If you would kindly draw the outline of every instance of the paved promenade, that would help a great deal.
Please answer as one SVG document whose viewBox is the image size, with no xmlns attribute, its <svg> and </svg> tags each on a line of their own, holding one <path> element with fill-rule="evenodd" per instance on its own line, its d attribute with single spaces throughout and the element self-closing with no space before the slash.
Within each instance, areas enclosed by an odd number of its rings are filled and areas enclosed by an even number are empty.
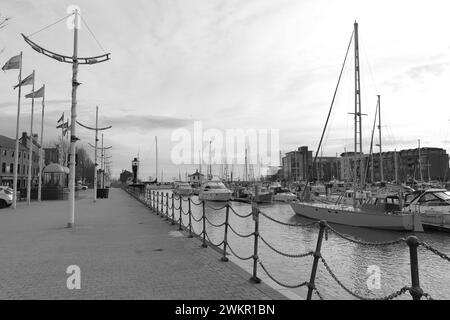
<svg viewBox="0 0 450 320">
<path fill-rule="evenodd" d="M 92 190 L 84 191 L 76 203 L 76 228 L 66 229 L 68 202 L 58 201 L 35 202 L 30 206 L 20 202 L 16 210 L 8 208 L 0 210 L 0 299 L 245 299 L 287 299 L 282 295 L 264 283 L 255 285 L 249 282 L 250 275 L 232 262 L 224 263 L 220 261 L 220 254 L 211 248 L 201 248 L 199 240 L 186 238 L 186 234 L 178 232 L 177 228 L 155 215 L 125 192 L 119 189 L 111 189 L 109 199 L 99 199 L 96 204 L 91 201 Z M 65 284 L 70 275 L 65 272 L 69 265 L 78 265 L 81 270 L 81 289 L 69 290 Z"/>
</svg>

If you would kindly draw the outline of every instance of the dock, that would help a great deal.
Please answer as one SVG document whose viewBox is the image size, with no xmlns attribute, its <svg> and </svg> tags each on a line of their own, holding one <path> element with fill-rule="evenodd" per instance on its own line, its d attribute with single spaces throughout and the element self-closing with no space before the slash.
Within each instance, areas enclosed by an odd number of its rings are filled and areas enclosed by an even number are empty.
<svg viewBox="0 0 450 320">
<path fill-rule="evenodd" d="M 153 214 L 142 204 L 120 189 L 111 189 L 109 199 L 92 202 L 92 190 L 82 191 L 76 203 L 76 221 L 74 229 L 66 228 L 68 201 L 56 201 L 34 202 L 29 207 L 24 203 L 19 203 L 16 210 L 5 209 L 0 212 L 0 267 L 2 271 L 0 283 L 0 299 L 118 299 L 191 300 L 219 299 L 256 300 L 280 300 L 288 298 L 263 282 L 257 285 L 249 282 L 250 274 L 231 262 L 223 264 L 220 253 L 209 247 L 203 249 L 198 239 L 187 239 L 184 233 L 176 230 L 168 222 Z M 71 275 L 65 272 L 70 265 L 79 266 L 81 273 L 81 288 L 68 290 L 67 279 Z"/>
</svg>

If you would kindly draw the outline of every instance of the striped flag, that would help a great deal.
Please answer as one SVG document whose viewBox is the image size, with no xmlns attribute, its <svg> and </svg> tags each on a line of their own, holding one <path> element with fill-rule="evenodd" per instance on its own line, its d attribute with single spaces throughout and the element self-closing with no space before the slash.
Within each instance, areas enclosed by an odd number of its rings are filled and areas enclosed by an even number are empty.
<svg viewBox="0 0 450 320">
<path fill-rule="evenodd" d="M 21 55 L 16 55 L 18 56 L 14 56 L 8 60 L 2 68 L 3 72 L 4 71 L 12 69 L 20 69 L 21 57 Z"/>
<path fill-rule="evenodd" d="M 45 93 L 45 86 L 43 86 L 38 90 L 30 93 L 25 96 L 27 98 L 40 98 L 44 97 Z"/>
<path fill-rule="evenodd" d="M 14 90 L 15 89 L 20 86 L 31 85 L 33 83 L 34 77 L 34 73 L 31 73 L 31 74 L 21 81 L 20 83 L 15 86 L 14 85 Z"/>
</svg>

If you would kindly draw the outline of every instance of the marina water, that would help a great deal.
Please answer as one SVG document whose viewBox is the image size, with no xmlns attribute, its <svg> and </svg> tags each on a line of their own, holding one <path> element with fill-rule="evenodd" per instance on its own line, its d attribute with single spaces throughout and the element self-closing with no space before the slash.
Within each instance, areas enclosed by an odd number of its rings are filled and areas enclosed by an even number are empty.
<svg viewBox="0 0 450 320">
<path fill-rule="evenodd" d="M 369 246 L 352 243 L 328 231 L 328 240 L 324 239 L 321 251 L 322 255 L 338 278 L 348 288 L 360 295 L 374 298 L 388 295 L 405 286 L 411 286 L 409 254 L 409 249 L 406 243 L 389 246 Z M 319 229 L 317 225 L 310 227 L 294 227 L 278 224 L 260 215 L 260 235 L 271 245 L 282 252 L 292 254 L 301 254 L 315 249 Z M 276 253 L 260 240 L 258 257 L 273 277 L 282 283 L 293 285 L 309 280 L 313 260 L 312 256 L 299 259 L 284 257 Z M 418 250 L 419 260 L 420 287 L 435 299 L 450 299 L 450 263 L 419 246 Z M 380 242 L 393 240 L 415 234 L 410 232 L 391 231 L 332 225 L 338 231 L 352 238 L 369 242 Z M 351 295 L 344 291 L 332 278 L 320 262 L 315 282 L 317 288 L 325 299 L 354 299 Z M 272 218 L 289 224 L 302 224 L 311 222 L 311 220 L 297 216 L 288 203 L 274 203 L 259 206 L 260 210 Z M 426 242 L 443 253 L 450 255 L 450 234 L 438 232 L 415 233 L 421 241 Z M 229 229 L 228 234 L 228 244 L 236 254 L 242 257 L 252 256 L 254 237 L 240 238 Z M 251 216 L 244 219 L 235 215 L 230 211 L 228 224 L 239 233 L 245 235 L 254 232 L 254 222 Z M 225 221 L 225 209 L 217 210 L 212 208 L 222 208 L 225 203 L 217 202 L 206 202 L 206 216 L 214 224 L 219 225 Z M 208 236 L 213 243 L 220 244 L 224 237 L 224 227 L 214 227 L 206 220 L 206 228 Z M 377 266 L 380 270 L 380 289 L 368 288 L 369 266 Z M 251 213 L 251 204 L 230 202 L 234 210 L 242 216 Z M 251 274 L 254 259 L 236 262 Z M 202 216 L 202 205 L 192 205 L 191 209 L 194 217 L 198 219 Z M 202 222 L 192 220 L 193 230 L 197 235 L 202 232 Z M 302 297 L 306 297 L 307 288 L 303 287 L 298 289 L 288 289 Z M 258 276 L 265 282 L 271 282 L 262 269 L 258 266 Z M 188 215 L 182 215 L 183 225 L 188 226 Z M 397 299 L 412 299 L 408 292 Z M 188 203 L 183 200 L 183 210 L 187 213 Z M 192 196 L 192 202 L 200 203 L 197 196 Z M 179 210 L 175 210 L 175 219 L 179 220 Z M 174 205 L 178 208 L 179 200 Z"/>
</svg>

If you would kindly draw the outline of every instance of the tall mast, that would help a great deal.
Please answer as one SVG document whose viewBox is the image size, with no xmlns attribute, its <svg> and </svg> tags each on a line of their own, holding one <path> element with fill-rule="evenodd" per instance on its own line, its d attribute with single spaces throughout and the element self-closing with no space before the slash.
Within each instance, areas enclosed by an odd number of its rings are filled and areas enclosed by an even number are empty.
<svg viewBox="0 0 450 320">
<path fill-rule="evenodd" d="M 380 95 L 377 95 L 378 101 L 377 106 L 378 104 L 378 118 L 379 122 L 378 126 L 379 136 L 379 148 L 380 166 L 380 181 L 384 181 L 383 161 L 382 148 L 381 129 L 381 108 Z"/>
<path fill-rule="evenodd" d="M 397 153 L 395 148 L 394 151 L 394 160 L 395 176 L 395 182 L 398 183 L 398 170 L 397 157 Z"/>
<path fill-rule="evenodd" d="M 245 150 L 245 166 L 244 170 L 245 168 L 244 173 L 245 171 L 244 181 L 247 181 L 248 177 L 247 159 L 247 147 Z"/>
<path fill-rule="evenodd" d="M 364 181 L 364 168 L 363 164 L 362 143 L 362 134 L 361 103 L 360 80 L 359 48 L 358 31 L 358 24 L 355 20 L 354 27 L 354 33 L 355 67 L 355 107 L 354 122 L 355 130 L 354 134 L 355 138 L 354 151 L 354 165 L 355 163 L 354 172 L 354 183 L 356 188 L 358 185 L 357 158 L 358 153 L 359 155 L 360 179 L 359 183 L 362 188 Z"/>
<path fill-rule="evenodd" d="M 98 157 L 97 153 L 98 143 L 98 106 L 96 106 L 96 120 L 95 133 L 94 160 L 94 166 L 95 170 L 94 177 L 94 202 L 98 201 L 97 200 L 97 189 L 98 179 L 97 175 L 98 167 Z"/>
<path fill-rule="evenodd" d="M 201 175 L 202 171 L 202 161 L 201 154 L 200 150 L 198 151 L 199 155 L 199 172 Z"/>
<path fill-rule="evenodd" d="M 212 180 L 212 167 L 211 152 L 211 139 L 209 142 L 209 180 Z"/>
<path fill-rule="evenodd" d="M 156 174 L 155 172 L 156 182 L 158 179 L 158 149 L 157 136 L 155 136 L 156 152 Z"/>
<path fill-rule="evenodd" d="M 423 181 L 422 169 L 421 162 L 421 154 L 420 139 L 418 139 L 418 159 L 419 165 L 420 179 L 422 183 Z"/>
</svg>

